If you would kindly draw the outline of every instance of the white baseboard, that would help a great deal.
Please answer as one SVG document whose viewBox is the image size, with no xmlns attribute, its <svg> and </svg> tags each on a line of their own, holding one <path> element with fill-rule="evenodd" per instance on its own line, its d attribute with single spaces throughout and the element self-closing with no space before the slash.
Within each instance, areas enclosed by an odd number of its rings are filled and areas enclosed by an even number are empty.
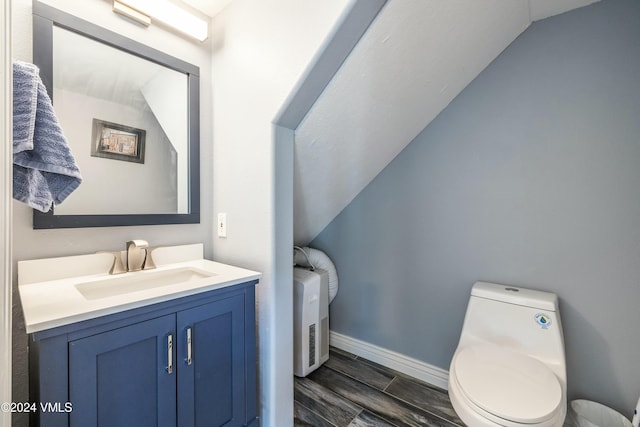
<svg viewBox="0 0 640 427">
<path fill-rule="evenodd" d="M 443 389 L 448 389 L 448 371 L 396 352 L 331 331 L 330 332 L 330 345 L 402 373 Z"/>
</svg>

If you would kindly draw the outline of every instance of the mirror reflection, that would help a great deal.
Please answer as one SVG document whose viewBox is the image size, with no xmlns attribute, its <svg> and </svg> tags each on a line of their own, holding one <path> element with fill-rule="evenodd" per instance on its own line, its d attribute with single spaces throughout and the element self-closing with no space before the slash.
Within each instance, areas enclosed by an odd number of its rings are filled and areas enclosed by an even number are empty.
<svg viewBox="0 0 640 427">
<path fill-rule="evenodd" d="M 188 80 L 187 75 L 60 27 L 53 26 L 53 104 L 72 151 L 83 174 L 84 182 L 65 202 L 55 208 L 55 215 L 136 214 L 189 214 L 188 148 Z"/>
<path fill-rule="evenodd" d="M 83 177 L 83 184 L 62 203 L 46 213 L 33 210 L 33 229 L 123 226 L 165 224 L 191 224 L 200 222 L 199 175 L 199 67 L 38 1 L 33 1 L 33 61 L 40 69 L 40 76 L 52 100 L 58 118 Z"/>
</svg>

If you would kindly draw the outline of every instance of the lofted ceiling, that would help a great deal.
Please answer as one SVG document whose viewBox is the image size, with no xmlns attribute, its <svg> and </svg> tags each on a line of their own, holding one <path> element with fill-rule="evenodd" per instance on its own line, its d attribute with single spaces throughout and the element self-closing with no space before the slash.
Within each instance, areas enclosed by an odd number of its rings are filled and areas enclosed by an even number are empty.
<svg viewBox="0 0 640 427">
<path fill-rule="evenodd" d="M 354 197 L 494 59 L 521 33 L 534 21 L 592 3 L 598 0 L 389 0 L 373 23 L 327 86 L 296 131 L 294 174 L 294 237 L 296 244 L 307 244 L 329 224 L 334 217 L 352 201 Z"/>
</svg>

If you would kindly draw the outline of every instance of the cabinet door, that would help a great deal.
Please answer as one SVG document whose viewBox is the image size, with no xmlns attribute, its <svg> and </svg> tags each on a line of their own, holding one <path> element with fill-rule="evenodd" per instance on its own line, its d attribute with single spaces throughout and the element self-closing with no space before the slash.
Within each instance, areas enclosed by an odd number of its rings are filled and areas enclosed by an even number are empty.
<svg viewBox="0 0 640 427">
<path fill-rule="evenodd" d="M 69 347 L 69 392 L 73 410 L 70 414 L 70 425 L 80 427 L 105 426 L 115 427 L 148 426 L 176 426 L 175 315 L 168 315 L 162 317 L 70 342 Z M 168 368 L 170 360 L 174 364 L 170 373 Z M 169 336 L 173 342 L 169 350 Z"/>
<path fill-rule="evenodd" d="M 178 404 L 178 418 L 180 427 L 192 427 L 240 426 L 245 424 L 245 400 L 244 320 L 244 296 L 241 294 L 177 313 L 177 324 L 179 353 Z M 189 351 L 189 336 L 191 342 Z"/>
</svg>

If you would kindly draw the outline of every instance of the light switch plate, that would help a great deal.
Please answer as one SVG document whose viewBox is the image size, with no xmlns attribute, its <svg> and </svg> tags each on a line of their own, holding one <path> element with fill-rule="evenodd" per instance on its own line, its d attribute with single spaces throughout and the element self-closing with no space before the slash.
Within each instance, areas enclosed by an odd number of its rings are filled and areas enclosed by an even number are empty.
<svg viewBox="0 0 640 427">
<path fill-rule="evenodd" d="M 226 213 L 218 213 L 217 226 L 217 231 L 218 237 L 226 238 L 227 236 L 227 224 Z"/>
</svg>

